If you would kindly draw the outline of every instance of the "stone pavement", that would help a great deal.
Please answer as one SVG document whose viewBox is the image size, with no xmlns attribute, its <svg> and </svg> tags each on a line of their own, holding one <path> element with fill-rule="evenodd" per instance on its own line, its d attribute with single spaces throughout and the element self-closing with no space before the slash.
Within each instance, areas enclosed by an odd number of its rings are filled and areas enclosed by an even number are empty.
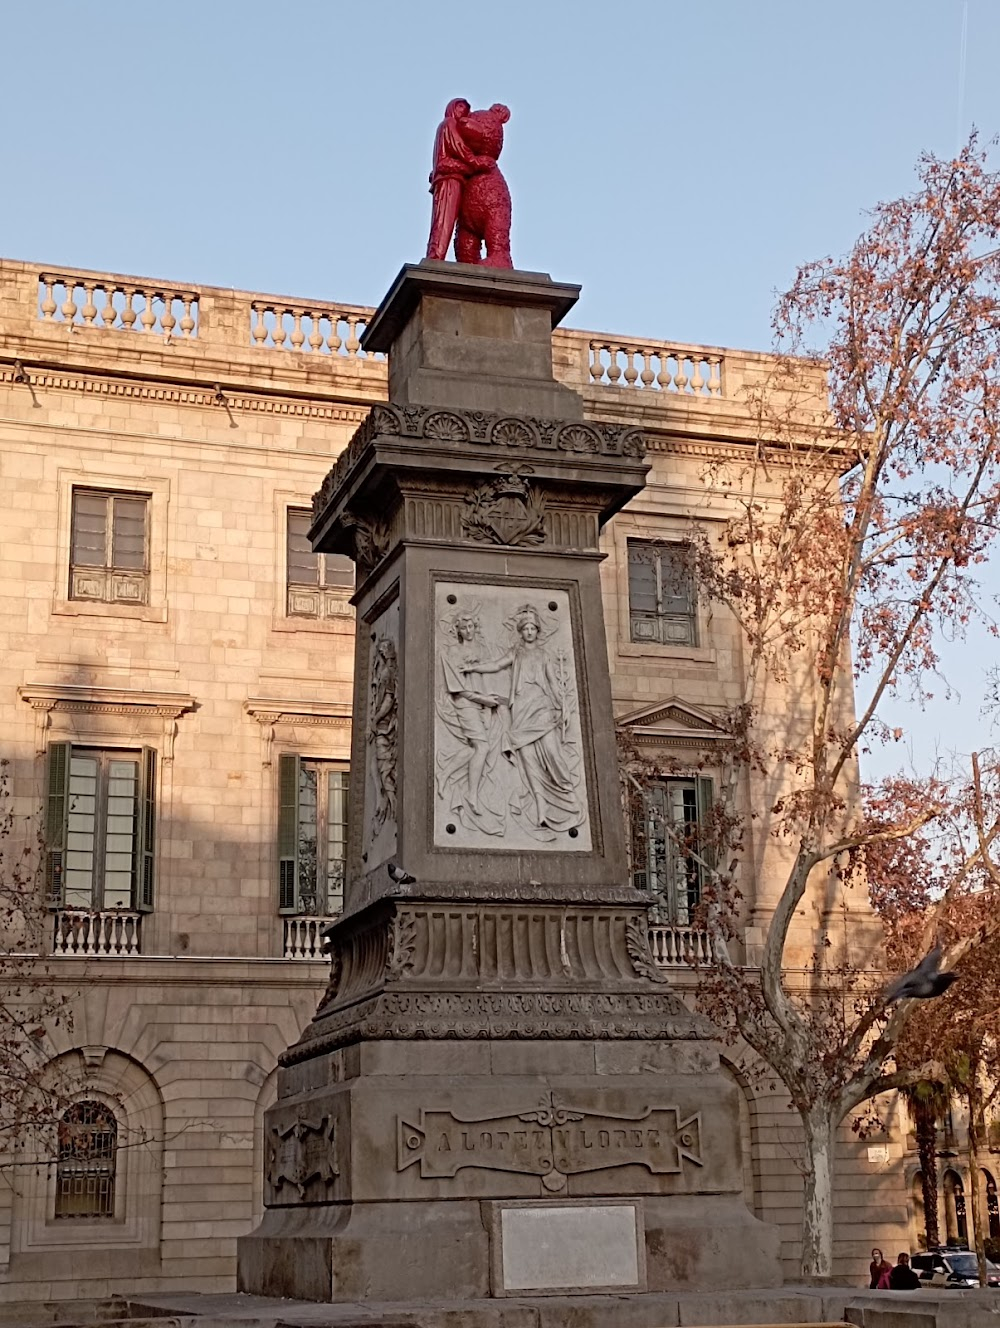
<svg viewBox="0 0 1000 1328">
<path fill-rule="evenodd" d="M 782 1288 L 716 1293 L 676 1293 L 571 1297 L 500 1298 L 444 1304 L 329 1304 L 238 1294 L 173 1293 L 138 1297 L 120 1297 L 75 1316 L 70 1305 L 42 1307 L 30 1306 L 30 1317 L 20 1319 L 11 1305 L 0 1316 L 4 1328 L 36 1328 L 42 1324 L 71 1328 L 113 1323 L 120 1328 L 368 1328 L 376 1324 L 383 1328 L 690 1328 L 726 1325 L 791 1328 L 851 1323 L 858 1328 L 996 1328 L 1000 1321 L 1000 1294 L 989 1291 L 878 1293 L 847 1286 L 815 1287 L 789 1285 Z"/>
</svg>

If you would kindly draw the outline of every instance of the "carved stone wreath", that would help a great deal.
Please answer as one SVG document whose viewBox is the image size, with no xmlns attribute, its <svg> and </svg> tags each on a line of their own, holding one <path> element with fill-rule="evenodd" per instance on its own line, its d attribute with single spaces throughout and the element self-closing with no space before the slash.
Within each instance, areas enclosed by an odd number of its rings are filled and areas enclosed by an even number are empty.
<svg viewBox="0 0 1000 1328">
<path fill-rule="evenodd" d="M 545 538 L 545 496 L 530 485 L 516 469 L 476 487 L 466 498 L 469 509 L 462 519 L 463 533 L 470 539 L 507 546 L 536 545 L 543 543 Z"/>
</svg>

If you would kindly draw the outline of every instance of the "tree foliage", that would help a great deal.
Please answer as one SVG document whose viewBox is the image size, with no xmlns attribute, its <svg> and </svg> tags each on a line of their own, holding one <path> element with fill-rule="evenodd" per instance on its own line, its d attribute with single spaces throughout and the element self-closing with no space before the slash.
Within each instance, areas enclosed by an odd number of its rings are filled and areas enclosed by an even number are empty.
<svg viewBox="0 0 1000 1328">
<path fill-rule="evenodd" d="M 744 694 L 728 719 L 730 752 L 761 794 L 734 842 L 735 868 L 715 869 L 709 909 L 720 965 L 703 983 L 703 998 L 782 1079 L 802 1120 L 807 1145 L 802 1273 L 832 1273 L 832 1172 L 835 1128 L 844 1117 L 886 1089 L 914 1082 L 938 1066 L 903 1064 L 896 1052 L 916 1001 L 886 1006 L 880 958 L 857 948 L 864 928 L 842 911 L 846 888 L 868 875 L 900 916 L 888 958 L 896 968 L 943 940 L 946 964 L 969 963 L 1000 921 L 1000 877 L 994 860 L 1000 825 L 996 764 L 986 757 L 959 779 L 895 779 L 859 798 L 858 761 L 874 742 L 901 737 L 882 719 L 887 698 L 903 696 L 919 703 L 933 686 L 942 635 L 959 636 L 982 610 L 978 580 L 996 539 L 1000 489 L 1000 180 L 974 136 L 955 160 L 922 157 L 914 194 L 879 206 L 848 256 L 805 265 L 776 308 L 778 367 L 753 395 L 758 441 L 744 467 L 727 479 L 734 514 L 721 532 L 693 536 L 702 591 L 731 612 L 742 630 L 746 664 Z M 765 838 L 784 872 L 756 969 L 748 970 L 729 957 L 737 925 L 740 843 Z M 907 857 L 934 868 L 917 911 Z M 973 928 L 954 921 L 976 896 L 984 902 L 984 920 Z M 815 924 L 799 920 L 806 891 L 824 904 Z M 816 366 L 829 368 L 829 408 L 816 398 Z M 812 952 L 802 959 L 803 932 L 812 930 Z M 898 869 L 893 882 L 881 875 L 890 857 Z M 726 846 L 715 862 L 732 861 Z"/>
</svg>

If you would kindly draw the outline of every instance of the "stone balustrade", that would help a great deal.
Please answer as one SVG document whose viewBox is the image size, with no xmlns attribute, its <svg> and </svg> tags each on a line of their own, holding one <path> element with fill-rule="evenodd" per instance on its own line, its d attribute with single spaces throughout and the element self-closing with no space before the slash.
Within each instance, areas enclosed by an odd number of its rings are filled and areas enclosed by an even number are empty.
<svg viewBox="0 0 1000 1328">
<path fill-rule="evenodd" d="M 589 373 L 591 381 L 596 384 L 650 391 L 684 394 L 698 397 L 719 398 L 725 395 L 723 370 L 724 356 L 690 347 L 673 347 L 663 343 L 632 343 L 594 338 L 589 341 Z"/>
<path fill-rule="evenodd" d="M 665 968 L 698 965 L 711 965 L 715 962 L 711 942 L 707 930 L 670 924 L 653 923 L 649 930 L 650 949 L 657 966 Z"/>
<path fill-rule="evenodd" d="M 334 919 L 329 916 L 307 915 L 309 916 L 286 916 L 283 920 L 284 941 L 283 954 L 285 959 L 319 961 L 327 958 L 322 936 L 322 932 Z"/>
<path fill-rule="evenodd" d="M 195 338 L 198 333 L 199 295 L 195 289 L 178 289 L 152 283 L 129 283 L 110 276 L 45 271 L 38 275 L 38 313 L 42 321 L 67 323 L 84 327 L 95 327 L 163 336 L 164 340 Z"/>
<path fill-rule="evenodd" d="M 342 356 L 350 358 L 385 358 L 366 356 L 360 347 L 360 338 L 373 311 L 369 309 L 297 304 L 287 302 L 253 299 L 250 304 L 250 344 L 259 348 L 268 348 L 293 352 Z"/>
<path fill-rule="evenodd" d="M 138 956 L 141 952 L 141 927 L 142 917 L 141 913 L 115 910 L 107 912 L 63 909 L 53 915 L 53 940 L 52 951 L 54 955 L 81 956 Z"/>
<path fill-rule="evenodd" d="M 363 402 L 385 399 L 386 357 L 361 351 L 360 340 L 373 309 L 201 285 L 187 286 L 143 277 L 39 266 L 0 258 L 0 358 L 16 359 L 28 367 L 54 361 L 63 365 L 70 346 L 77 362 L 106 362 L 109 333 L 114 334 L 119 362 L 127 361 L 129 344 L 144 346 L 136 366 L 145 373 L 164 368 L 172 359 L 186 380 L 253 390 L 260 382 Z M 553 332 L 553 365 L 557 380 L 585 395 L 596 412 L 617 414 L 634 425 L 655 429 L 660 412 L 671 411 L 670 428 L 677 423 L 676 408 L 716 409 L 719 428 L 728 409 L 733 428 L 749 397 L 772 380 L 775 355 L 615 337 L 605 333 L 559 327 Z M 818 419 L 827 409 L 826 369 L 820 362 L 797 361 L 796 384 L 788 402 L 797 411 Z M 146 337 L 145 343 L 121 336 L 124 331 Z M 149 356 L 155 344 L 159 358 Z"/>
</svg>

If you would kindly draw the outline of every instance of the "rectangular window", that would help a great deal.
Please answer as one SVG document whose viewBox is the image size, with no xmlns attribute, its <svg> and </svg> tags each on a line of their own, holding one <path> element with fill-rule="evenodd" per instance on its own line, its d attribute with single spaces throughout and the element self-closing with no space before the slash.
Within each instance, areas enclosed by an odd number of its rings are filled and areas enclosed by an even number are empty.
<svg viewBox="0 0 1000 1328">
<path fill-rule="evenodd" d="M 72 497 L 69 599 L 143 605 L 149 603 L 149 533 L 148 529 L 149 495 L 104 492 L 74 487 Z"/>
<path fill-rule="evenodd" d="M 656 643 L 666 645 L 697 645 L 696 602 L 690 544 L 628 540 L 629 599 L 631 640 L 638 643 Z"/>
<path fill-rule="evenodd" d="M 293 754 L 282 754 L 279 759 L 279 819 L 278 823 L 279 905 L 281 913 L 332 916 L 342 911 L 347 837 L 347 811 L 349 788 L 349 771 L 326 762 L 306 760 Z"/>
<path fill-rule="evenodd" d="M 350 558 L 339 554 L 313 552 L 308 537 L 311 515 L 307 510 L 287 509 L 286 561 L 287 575 L 286 596 L 288 617 L 323 618 L 349 616 L 354 612 L 348 602 L 354 588 L 354 565 Z"/>
<path fill-rule="evenodd" d="M 712 780 L 700 777 L 692 779 L 656 779 L 633 796 L 631 812 L 632 872 L 634 885 L 654 895 L 664 921 L 685 926 L 691 924 L 693 911 L 700 902 L 705 878 L 705 864 L 711 862 L 711 845 L 702 831 L 708 824 L 712 803 Z"/>
<path fill-rule="evenodd" d="M 100 750 L 57 743 L 48 748 L 46 837 L 46 870 L 47 896 L 50 907 L 87 911 L 151 909 L 153 901 L 153 858 L 155 791 L 155 752 L 147 747 L 137 752 Z"/>
</svg>

